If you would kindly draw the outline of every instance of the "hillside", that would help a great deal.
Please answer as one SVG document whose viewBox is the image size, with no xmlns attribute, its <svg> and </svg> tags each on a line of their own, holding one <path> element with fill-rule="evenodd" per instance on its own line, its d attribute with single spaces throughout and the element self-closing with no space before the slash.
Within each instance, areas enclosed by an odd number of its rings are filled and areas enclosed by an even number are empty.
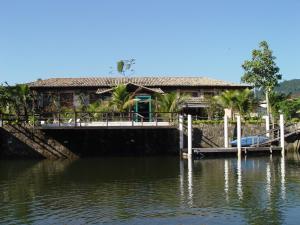
<svg viewBox="0 0 300 225">
<path fill-rule="evenodd" d="M 291 79 L 293 80 L 289 80 L 281 82 L 277 88 L 276 87 L 276 91 L 281 92 L 287 94 L 291 93 L 291 94 L 296 96 L 300 96 L 300 79 Z"/>
</svg>

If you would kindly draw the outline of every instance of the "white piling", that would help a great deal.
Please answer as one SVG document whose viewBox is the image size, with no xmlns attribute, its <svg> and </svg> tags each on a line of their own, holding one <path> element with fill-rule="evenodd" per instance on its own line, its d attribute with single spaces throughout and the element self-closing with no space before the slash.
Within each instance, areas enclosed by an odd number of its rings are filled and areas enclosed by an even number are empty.
<svg viewBox="0 0 300 225">
<path fill-rule="evenodd" d="M 228 118 L 225 114 L 224 119 L 224 147 L 227 148 L 228 148 Z"/>
<path fill-rule="evenodd" d="M 190 115 L 188 115 L 188 157 L 192 157 L 192 116 Z"/>
<path fill-rule="evenodd" d="M 241 154 L 241 119 L 240 115 L 237 115 L 236 119 L 237 117 L 237 141 L 238 155 L 240 158 Z"/>
<path fill-rule="evenodd" d="M 284 144 L 285 142 L 284 133 L 284 119 L 283 114 L 280 114 L 280 145 L 282 149 L 282 154 L 283 156 L 285 152 L 285 148 Z"/>
<path fill-rule="evenodd" d="M 267 115 L 265 116 L 264 117 L 265 121 L 266 135 L 268 137 L 270 137 L 270 132 L 269 134 L 270 126 L 270 120 L 268 115 Z"/>
<path fill-rule="evenodd" d="M 179 115 L 179 146 L 181 151 L 183 150 L 184 144 L 184 140 L 183 125 L 183 116 L 181 115 Z"/>
</svg>

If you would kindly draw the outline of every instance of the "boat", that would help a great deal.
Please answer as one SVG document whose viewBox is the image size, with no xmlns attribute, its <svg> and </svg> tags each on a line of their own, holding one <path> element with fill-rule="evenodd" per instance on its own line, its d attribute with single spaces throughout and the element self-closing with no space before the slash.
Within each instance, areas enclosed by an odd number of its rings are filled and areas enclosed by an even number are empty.
<svg viewBox="0 0 300 225">
<path fill-rule="evenodd" d="M 248 147 L 252 145 L 261 144 L 267 142 L 269 140 L 268 137 L 264 136 L 248 136 L 241 138 L 241 147 Z M 231 146 L 233 147 L 237 147 L 237 140 L 234 140 L 230 142 Z"/>
</svg>

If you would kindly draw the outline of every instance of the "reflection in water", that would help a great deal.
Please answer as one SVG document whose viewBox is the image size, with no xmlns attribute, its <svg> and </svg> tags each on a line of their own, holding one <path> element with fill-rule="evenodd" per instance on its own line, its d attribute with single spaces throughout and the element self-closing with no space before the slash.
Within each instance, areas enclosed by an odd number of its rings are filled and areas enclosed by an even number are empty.
<svg viewBox="0 0 300 225">
<path fill-rule="evenodd" d="M 241 162 L 241 158 L 240 155 L 237 159 L 237 194 L 240 200 L 243 198 L 242 182 L 242 173 Z"/>
<path fill-rule="evenodd" d="M 273 156 L 273 160 L 266 157 L 248 157 L 246 161 L 234 158 L 221 159 L 181 160 L 175 157 L 123 158 L 85 159 L 72 162 L 62 161 L 0 161 L 0 224 L 95 224 L 99 223 L 118 224 L 282 224 L 297 224 L 298 212 L 300 208 L 300 163 L 293 158 L 286 161 L 284 157 Z"/>
<path fill-rule="evenodd" d="M 228 201 L 228 197 L 229 185 L 229 168 L 228 161 L 229 160 L 225 159 L 224 164 L 224 182 L 225 180 L 224 185 L 224 190 L 226 198 L 226 201 Z"/>
<path fill-rule="evenodd" d="M 188 194 L 189 204 L 191 208 L 193 205 L 193 160 L 190 156 L 188 159 Z"/>
<path fill-rule="evenodd" d="M 286 186 L 285 181 L 286 183 L 285 178 L 286 173 L 285 168 L 285 157 L 283 154 L 280 161 L 280 165 L 281 179 L 281 196 L 284 201 L 286 197 Z"/>
<path fill-rule="evenodd" d="M 184 198 L 184 160 L 182 159 L 180 159 L 180 194 L 182 202 L 183 202 Z"/>
<path fill-rule="evenodd" d="M 269 200 L 271 196 L 271 174 L 270 163 L 267 163 L 266 170 L 266 190 Z"/>
</svg>

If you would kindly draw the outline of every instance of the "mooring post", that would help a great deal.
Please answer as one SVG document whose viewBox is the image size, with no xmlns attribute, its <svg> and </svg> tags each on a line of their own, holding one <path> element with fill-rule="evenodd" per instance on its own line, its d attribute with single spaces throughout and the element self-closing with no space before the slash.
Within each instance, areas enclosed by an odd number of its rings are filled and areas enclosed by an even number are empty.
<svg viewBox="0 0 300 225">
<path fill-rule="evenodd" d="M 265 121 L 266 135 L 268 137 L 270 137 L 270 132 L 269 134 L 270 127 L 270 123 L 269 116 L 267 115 L 264 116 Z"/>
<path fill-rule="evenodd" d="M 227 148 L 228 148 L 228 118 L 225 114 L 224 119 L 224 147 Z"/>
<path fill-rule="evenodd" d="M 183 125 L 183 116 L 181 115 L 179 115 L 179 143 L 180 151 L 182 151 L 184 146 L 183 147 L 184 143 L 183 144 L 184 140 Z"/>
<path fill-rule="evenodd" d="M 238 115 L 236 116 L 237 120 L 237 141 L 238 155 L 240 158 L 241 154 L 241 119 L 240 115 Z"/>
<path fill-rule="evenodd" d="M 190 115 L 188 115 L 188 157 L 192 157 L 192 116 Z"/>
<path fill-rule="evenodd" d="M 284 155 L 285 151 L 285 145 L 284 147 L 285 142 L 284 133 L 284 119 L 283 114 L 280 114 L 280 145 L 282 149 L 282 155 Z"/>
</svg>

